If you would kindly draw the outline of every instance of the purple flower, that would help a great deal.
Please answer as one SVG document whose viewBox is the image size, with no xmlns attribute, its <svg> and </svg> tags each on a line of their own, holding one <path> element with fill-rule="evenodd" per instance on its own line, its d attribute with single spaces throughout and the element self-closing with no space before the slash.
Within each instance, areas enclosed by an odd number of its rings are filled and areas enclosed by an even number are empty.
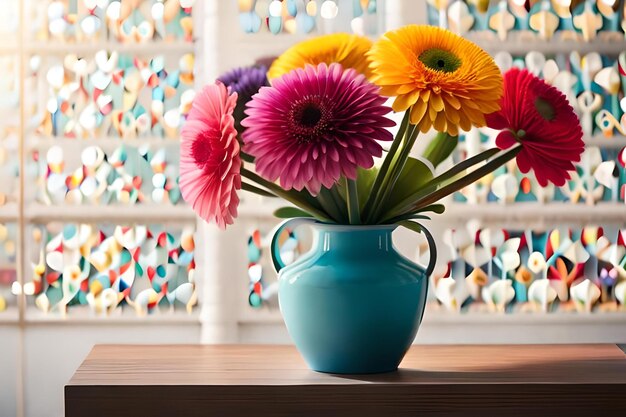
<svg viewBox="0 0 626 417">
<path fill-rule="evenodd" d="M 237 103 L 233 115 L 235 119 L 235 126 L 239 132 L 244 131 L 240 123 L 245 117 L 244 111 L 246 103 L 250 101 L 253 95 L 257 93 L 261 87 L 269 85 L 266 75 L 267 71 L 267 67 L 263 66 L 254 66 L 250 67 L 244 67 L 236 68 L 220 76 L 218 80 L 230 88 L 232 92 L 236 92 L 238 95 Z"/>
<path fill-rule="evenodd" d="M 242 124 L 247 128 L 243 135 L 245 151 L 255 157 L 256 169 L 262 176 L 272 181 L 279 179 L 283 188 L 301 190 L 305 187 L 313 196 L 320 192 L 322 185 L 329 189 L 342 175 L 355 180 L 358 167 L 371 168 L 375 162 L 373 158 L 382 156 L 382 147 L 376 141 L 389 141 L 394 138 L 387 128 L 396 124 L 385 116 L 391 109 L 383 105 L 386 99 L 378 94 L 378 88 L 352 69 L 344 71 L 340 64 L 320 64 L 316 67 L 309 65 L 302 69 L 296 69 L 272 81 L 272 87 L 262 87 L 247 105 L 246 118 Z"/>
</svg>

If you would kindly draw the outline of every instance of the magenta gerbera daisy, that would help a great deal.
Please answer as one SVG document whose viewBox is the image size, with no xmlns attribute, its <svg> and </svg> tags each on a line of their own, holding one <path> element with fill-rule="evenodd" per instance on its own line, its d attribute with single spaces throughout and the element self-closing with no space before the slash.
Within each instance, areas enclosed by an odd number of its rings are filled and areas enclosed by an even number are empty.
<svg viewBox="0 0 626 417">
<path fill-rule="evenodd" d="M 387 128 L 396 124 L 384 116 L 392 110 L 382 104 L 387 100 L 378 94 L 378 88 L 352 69 L 345 70 L 338 64 L 321 64 L 292 71 L 274 80 L 272 87 L 262 87 L 248 104 L 246 112 L 248 117 L 241 123 L 247 128 L 243 135 L 244 150 L 255 157 L 256 168 L 260 175 L 272 181 L 279 179 L 283 188 L 301 190 L 305 187 L 312 195 L 318 195 L 322 185 L 329 188 L 342 176 L 355 180 L 358 167 L 371 168 L 375 162 L 373 158 L 382 156 L 382 147 L 376 141 L 388 141 L 394 138 Z"/>
<path fill-rule="evenodd" d="M 238 201 L 237 190 L 241 189 L 240 167 L 241 169 L 240 148 L 234 123 L 233 113 L 237 99 L 237 93 L 229 94 L 227 89 L 221 82 L 203 88 L 194 98 L 193 105 L 181 132 L 180 178 L 179 183 L 183 198 L 189 203 L 200 217 L 207 221 L 216 223 L 222 230 L 228 224 L 232 224 L 237 214 Z"/>
</svg>

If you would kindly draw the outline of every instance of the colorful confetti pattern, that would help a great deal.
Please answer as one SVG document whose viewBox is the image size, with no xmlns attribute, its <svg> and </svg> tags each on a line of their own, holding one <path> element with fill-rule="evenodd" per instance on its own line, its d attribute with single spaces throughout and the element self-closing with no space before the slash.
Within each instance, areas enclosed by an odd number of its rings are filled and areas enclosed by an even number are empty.
<svg viewBox="0 0 626 417">
<path fill-rule="evenodd" d="M 581 313 L 626 311 L 626 228 L 589 226 L 582 229 L 561 228 L 545 231 L 521 230 L 508 230 L 489 228 L 475 230 L 470 228 L 450 229 L 445 232 L 439 256 L 445 266 L 434 272 L 434 294 L 440 307 L 450 311 L 502 312 L 577 312 Z"/>
<path fill-rule="evenodd" d="M 193 228 L 176 229 L 142 225 L 122 226 L 71 224 L 60 225 L 52 223 L 48 225 L 33 227 L 31 239 L 34 243 L 30 272 L 24 291 L 37 308 L 45 313 L 58 312 L 65 315 L 68 310 L 85 306 L 96 316 L 110 316 L 129 309 L 139 316 L 159 311 L 184 309 L 190 314 L 197 302 L 197 296 L 195 283 L 194 236 Z"/>
<path fill-rule="evenodd" d="M 378 0 L 354 0 L 350 1 L 326 0 L 238 0 L 239 22 L 242 31 L 249 34 L 264 33 L 270 33 L 274 35 L 285 34 L 307 34 L 325 30 L 354 32 L 361 35 L 368 34 L 376 34 L 380 28 L 377 16 L 378 8 Z"/>
<path fill-rule="evenodd" d="M 147 58 L 111 51 L 101 50 L 90 56 L 66 55 L 64 59 L 34 55 L 30 58 L 31 83 L 35 90 L 27 106 L 34 108 L 39 127 L 37 133 L 45 137 L 60 137 L 74 139 L 93 139 L 114 137 L 128 139 L 151 137 L 177 139 L 182 124 L 194 98 L 193 84 L 194 55 L 189 53 L 175 59 L 167 59 L 162 55 Z"/>
<path fill-rule="evenodd" d="M 29 19 L 33 24 L 30 35 L 37 41 L 51 41 L 68 43 L 81 42 L 110 41 L 125 44 L 132 44 L 163 41 L 167 42 L 178 41 L 193 42 L 193 33 L 192 6 L 195 0 L 30 0 Z"/>
<path fill-rule="evenodd" d="M 267 271 L 273 271 L 269 257 L 269 247 L 272 238 L 271 233 L 266 234 L 262 234 L 259 229 L 254 229 L 248 238 L 247 247 L 248 269 L 249 286 L 248 303 L 252 308 L 259 308 L 265 305 L 276 305 L 277 283 L 268 279 L 267 275 Z M 285 229 L 279 238 L 279 244 L 281 257 L 287 265 L 295 261 L 301 252 L 301 245 L 299 237 L 294 230 Z"/>
<path fill-rule="evenodd" d="M 478 33 L 487 38 L 498 38 L 504 41 L 513 33 L 525 40 L 549 40 L 554 39 L 573 41 L 591 41 L 597 38 L 605 40 L 623 40 L 625 23 L 623 16 L 624 2 L 620 0 L 613 1 L 597 0 L 567 1 L 555 0 L 536 0 L 532 1 L 516 0 L 486 1 L 476 0 L 427 0 L 428 5 L 427 12 L 429 24 L 444 27 L 461 34 Z"/>
<path fill-rule="evenodd" d="M 118 204 L 129 205 L 142 204 L 175 205 L 183 202 L 178 184 L 178 146 L 174 144 L 156 148 L 154 152 L 149 145 L 139 147 L 122 145 L 107 153 L 97 146 L 91 146 L 84 149 L 77 161 L 66 161 L 66 157 L 76 157 L 76 152 L 65 153 L 61 147 L 53 146 L 42 154 L 34 150 L 31 155 L 33 161 L 38 167 L 38 185 L 37 201 L 46 205 L 61 205 L 96 204 L 101 205 Z"/>
<path fill-rule="evenodd" d="M 5 311 L 11 306 L 15 306 L 16 300 L 12 294 L 12 290 L 16 279 L 16 265 L 17 235 L 17 225 L 14 223 L 0 223 L 0 314 Z"/>
</svg>

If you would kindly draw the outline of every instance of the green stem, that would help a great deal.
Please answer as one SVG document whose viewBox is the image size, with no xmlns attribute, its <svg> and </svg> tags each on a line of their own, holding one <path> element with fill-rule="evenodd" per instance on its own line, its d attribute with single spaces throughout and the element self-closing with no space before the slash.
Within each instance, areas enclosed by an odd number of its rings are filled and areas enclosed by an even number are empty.
<svg viewBox="0 0 626 417">
<path fill-rule="evenodd" d="M 471 157 L 455 165 L 447 171 L 432 179 L 430 182 L 435 182 L 439 184 L 445 181 L 454 177 L 467 169 L 472 166 L 482 162 L 492 157 L 497 154 L 501 150 L 498 148 L 491 148 Z"/>
<path fill-rule="evenodd" d="M 342 212 L 344 212 L 344 217 L 347 217 L 346 201 L 343 195 L 338 191 L 338 187 L 335 185 L 330 189 L 330 193 L 335 201 L 339 207 L 342 207 Z"/>
<path fill-rule="evenodd" d="M 285 190 L 278 185 L 267 180 L 266 180 L 257 174 L 242 167 L 240 172 L 242 176 L 249 179 L 266 188 L 278 196 L 310 213 L 319 219 L 325 221 L 332 221 L 327 213 L 313 206 L 298 196 L 294 195 L 292 192 Z"/>
<path fill-rule="evenodd" d="M 398 149 L 403 139 L 409 123 L 410 107 L 405 113 L 398 132 L 395 137 L 388 152 L 384 159 L 380 169 L 376 177 L 370 193 L 363 208 L 363 214 L 368 217 L 368 214 L 372 208 L 376 200 L 378 195 L 381 190 L 381 186 L 384 179 L 385 178 Z"/>
<path fill-rule="evenodd" d="M 419 209 L 434 203 L 447 196 L 482 178 L 492 172 L 517 156 L 518 153 L 522 150 L 522 146 L 517 146 L 503 153 L 499 156 L 482 166 L 466 175 L 458 180 L 448 184 L 431 194 L 416 202 L 413 209 Z"/>
<path fill-rule="evenodd" d="M 327 188 L 322 187 L 318 195 L 317 194 L 317 199 L 322 207 L 332 218 L 335 222 L 340 223 L 344 221 L 345 217 L 343 216 L 341 208 L 337 204 L 331 193 Z"/>
<path fill-rule="evenodd" d="M 432 179 L 426 183 L 424 185 L 419 191 L 407 197 L 390 210 L 389 215 L 391 216 L 403 214 L 403 212 L 413 206 L 414 206 L 415 202 L 436 190 L 438 185 L 454 177 L 469 168 L 490 158 L 501 150 L 498 148 L 492 148 L 457 164 L 447 171 Z"/>
<path fill-rule="evenodd" d="M 240 154 L 241 159 L 245 162 L 252 163 L 254 163 L 255 158 L 252 156 L 248 154 L 241 151 Z"/>
<path fill-rule="evenodd" d="M 387 220 L 385 220 L 384 224 L 396 224 L 402 221 L 407 220 L 419 219 L 424 220 L 431 220 L 431 217 L 414 213 L 408 213 L 410 214 L 406 214 Z"/>
<path fill-rule="evenodd" d="M 369 214 L 368 219 L 368 223 L 376 221 L 384 205 L 388 198 L 392 193 L 395 185 L 405 165 L 419 133 L 419 127 L 416 125 L 412 125 L 408 132 L 406 140 L 402 142 L 402 147 L 399 154 L 393 161 L 390 169 L 382 184 L 381 191 L 374 204 L 372 210 Z"/>
<path fill-rule="evenodd" d="M 261 196 L 268 197 L 277 197 L 276 195 L 266 190 L 264 190 L 260 188 L 245 182 L 242 182 L 242 188 L 243 190 L 257 194 Z"/>
<path fill-rule="evenodd" d="M 346 186 L 346 199 L 348 207 L 349 221 L 350 224 L 361 224 L 361 220 L 359 206 L 357 185 L 355 180 L 345 178 Z"/>
</svg>

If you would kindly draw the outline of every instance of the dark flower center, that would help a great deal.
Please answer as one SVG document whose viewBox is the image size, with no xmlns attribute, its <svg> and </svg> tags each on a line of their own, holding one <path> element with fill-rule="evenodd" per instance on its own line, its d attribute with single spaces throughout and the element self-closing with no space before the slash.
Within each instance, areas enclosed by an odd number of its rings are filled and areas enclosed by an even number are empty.
<svg viewBox="0 0 626 417">
<path fill-rule="evenodd" d="M 320 120 L 322 116 L 320 109 L 312 105 L 309 105 L 302 110 L 301 119 L 300 121 L 303 126 L 312 127 L 316 125 Z"/>
<path fill-rule="evenodd" d="M 462 63 L 461 59 L 452 52 L 437 48 L 433 48 L 423 51 L 418 58 L 424 65 L 432 70 L 447 73 L 453 73 L 460 67 Z"/>
<path fill-rule="evenodd" d="M 288 132 L 294 139 L 300 143 L 309 143 L 321 140 L 325 135 L 329 129 L 330 112 L 323 101 L 323 97 L 315 96 L 308 96 L 293 103 L 290 111 L 288 115 Z"/>
<path fill-rule="evenodd" d="M 542 118 L 547 121 L 553 121 L 556 116 L 556 110 L 552 104 L 548 101 L 539 97 L 535 100 L 534 105 L 537 111 Z"/>
<path fill-rule="evenodd" d="M 195 141 L 191 144 L 191 154 L 197 166 L 203 169 L 207 164 L 212 154 L 211 139 L 213 136 L 213 132 L 209 131 L 203 131 L 197 136 Z"/>
</svg>

